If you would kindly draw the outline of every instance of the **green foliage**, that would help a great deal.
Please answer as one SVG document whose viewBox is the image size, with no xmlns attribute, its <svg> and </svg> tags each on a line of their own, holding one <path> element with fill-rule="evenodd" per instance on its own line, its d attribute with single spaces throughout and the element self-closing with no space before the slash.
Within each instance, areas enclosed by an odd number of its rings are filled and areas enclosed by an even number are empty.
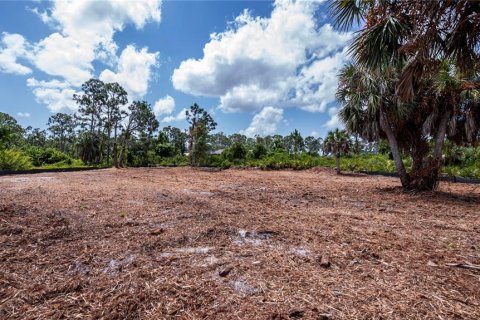
<svg viewBox="0 0 480 320">
<path fill-rule="evenodd" d="M 159 139 L 161 140 L 165 138 L 166 138 L 166 141 L 160 141 L 163 143 L 168 142 L 174 146 L 176 154 L 180 154 L 183 155 L 186 151 L 187 134 L 178 128 L 170 126 L 168 126 L 163 128 L 161 133 L 159 133 Z"/>
<path fill-rule="evenodd" d="M 235 142 L 231 147 L 226 149 L 222 154 L 222 156 L 226 159 L 230 161 L 239 160 L 241 160 L 245 158 L 247 154 L 247 150 L 244 144 L 243 144 L 239 142 Z"/>
<path fill-rule="evenodd" d="M 260 159 L 264 157 L 267 153 L 267 151 L 266 147 L 262 144 L 256 144 L 253 150 L 252 151 L 252 157 L 255 159 Z"/>
<path fill-rule="evenodd" d="M 190 156 L 190 163 L 194 166 L 203 166 L 208 164 L 209 152 L 209 146 L 207 142 L 208 135 L 208 131 L 207 127 L 200 123 L 196 125 L 194 129 L 190 130 L 194 141 L 192 144 L 189 156 Z"/>
<path fill-rule="evenodd" d="M 101 140 L 97 134 L 89 132 L 84 132 L 80 134 L 78 141 L 78 151 L 80 159 L 85 163 L 90 164 L 97 164 L 100 162 L 101 152 L 100 148 L 99 148 Z"/>
<path fill-rule="evenodd" d="M 318 155 L 320 150 L 322 147 L 322 139 L 320 138 L 316 138 L 312 136 L 307 136 L 304 141 L 305 147 L 307 152 L 312 155 Z"/>
<path fill-rule="evenodd" d="M 211 155 L 208 160 L 207 166 L 211 167 L 215 167 L 225 169 L 227 169 L 235 165 L 239 165 L 241 163 L 238 161 L 235 162 L 238 164 L 236 164 L 223 156 L 224 155 Z"/>
<path fill-rule="evenodd" d="M 207 111 L 202 108 L 195 103 L 186 112 L 186 118 L 189 124 L 188 137 L 190 164 L 194 166 L 202 166 L 208 164 L 209 150 L 210 148 L 208 142 L 209 136 L 209 132 L 216 128 L 217 124 Z"/>
<path fill-rule="evenodd" d="M 188 156 L 178 154 L 172 157 L 158 159 L 158 165 L 165 166 L 187 166 L 188 164 Z"/>
<path fill-rule="evenodd" d="M 54 148 L 48 148 L 30 147 L 26 149 L 26 154 L 31 158 L 33 165 L 37 167 L 59 163 L 61 162 L 66 165 L 70 165 L 73 163 L 73 159 L 68 155 Z"/>
<path fill-rule="evenodd" d="M 23 170 L 30 170 L 33 166 L 30 157 L 20 151 L 9 149 L 4 150 L 0 150 L 0 170 L 10 170 L 14 171 Z"/>
<path fill-rule="evenodd" d="M 13 148 L 18 146 L 22 140 L 23 129 L 17 122 L 14 118 L 9 115 L 5 113 L 0 112 L 0 149 Z"/>
<path fill-rule="evenodd" d="M 83 168 L 88 167 L 81 160 L 77 159 L 69 159 L 67 160 L 66 160 L 50 164 L 46 164 L 39 167 L 37 168 L 42 169 L 55 169 L 76 168 Z"/>
<path fill-rule="evenodd" d="M 306 169 L 318 166 L 333 166 L 335 162 L 332 158 L 328 157 L 324 157 L 314 156 L 307 153 L 303 153 L 298 155 L 294 155 L 283 151 L 277 151 L 269 154 L 260 160 L 256 162 L 256 166 L 262 169 L 276 170 L 281 169 L 290 169 L 299 170 Z"/>
<path fill-rule="evenodd" d="M 173 145 L 169 143 L 160 143 L 155 146 L 155 153 L 160 157 L 172 157 L 176 155 L 177 153 L 174 145 Z"/>
</svg>

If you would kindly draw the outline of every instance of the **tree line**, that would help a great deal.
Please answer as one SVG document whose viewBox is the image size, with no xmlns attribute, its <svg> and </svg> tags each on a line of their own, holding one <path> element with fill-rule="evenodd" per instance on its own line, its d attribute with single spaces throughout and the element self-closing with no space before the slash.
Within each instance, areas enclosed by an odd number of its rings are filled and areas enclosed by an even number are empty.
<svg viewBox="0 0 480 320">
<path fill-rule="evenodd" d="M 41 166 L 64 161 L 68 165 L 75 159 L 79 159 L 86 165 L 123 167 L 130 166 L 145 166 L 158 164 L 167 157 L 174 164 L 186 160 L 193 166 L 208 165 L 212 155 L 221 154 L 228 159 L 242 159 L 248 156 L 258 159 L 271 152 L 285 152 L 292 155 L 304 153 L 317 156 L 321 153 L 333 154 L 337 156 L 350 150 L 351 141 L 344 131 L 329 134 L 325 140 L 311 136 L 303 137 L 296 128 L 290 135 L 272 135 L 252 138 L 238 133 L 226 135 L 222 132 L 211 133 L 218 125 L 208 112 L 195 103 L 186 112 L 186 120 L 189 125 L 187 131 L 171 126 L 161 128 L 150 104 L 145 101 L 133 101 L 129 104 L 127 92 L 117 83 L 105 83 L 97 79 L 90 79 L 82 85 L 82 92 L 72 97 L 79 107 L 75 114 L 57 113 L 49 117 L 46 130 L 30 127 L 22 128 L 12 116 L 0 112 L 0 150 L 13 149 L 21 150 L 32 159 L 34 166 Z M 336 139 L 344 137 L 340 147 L 335 146 Z M 357 138 L 357 149 L 360 144 Z"/>
</svg>

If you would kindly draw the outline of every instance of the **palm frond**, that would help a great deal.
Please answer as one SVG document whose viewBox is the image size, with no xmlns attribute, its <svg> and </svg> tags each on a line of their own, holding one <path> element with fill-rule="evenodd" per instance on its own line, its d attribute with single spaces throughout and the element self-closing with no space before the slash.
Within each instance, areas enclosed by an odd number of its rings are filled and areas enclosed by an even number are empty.
<svg viewBox="0 0 480 320">
<path fill-rule="evenodd" d="M 335 22 L 334 26 L 339 29 L 345 31 L 351 28 L 355 23 L 360 24 L 364 20 L 366 12 L 372 5 L 374 1 L 356 0 L 336 0 L 330 3 L 330 10 L 336 22 Z"/>
</svg>

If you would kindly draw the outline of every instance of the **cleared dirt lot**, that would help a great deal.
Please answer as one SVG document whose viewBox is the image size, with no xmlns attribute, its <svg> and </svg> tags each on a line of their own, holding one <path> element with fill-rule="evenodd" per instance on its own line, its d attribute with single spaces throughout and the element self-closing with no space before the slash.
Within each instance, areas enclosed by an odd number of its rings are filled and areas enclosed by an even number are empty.
<svg viewBox="0 0 480 320">
<path fill-rule="evenodd" d="M 403 194 L 396 178 L 361 176 L 338 176 L 327 170 L 283 171 L 232 170 L 213 172 L 183 168 L 110 170 L 84 172 L 28 175 L 0 177 L 0 319 L 22 319 L 93 318 L 118 319 L 206 318 L 211 319 L 421 319 L 480 319 L 480 271 L 445 265 L 451 263 L 480 264 L 480 186 L 443 183 L 438 193 Z"/>
</svg>

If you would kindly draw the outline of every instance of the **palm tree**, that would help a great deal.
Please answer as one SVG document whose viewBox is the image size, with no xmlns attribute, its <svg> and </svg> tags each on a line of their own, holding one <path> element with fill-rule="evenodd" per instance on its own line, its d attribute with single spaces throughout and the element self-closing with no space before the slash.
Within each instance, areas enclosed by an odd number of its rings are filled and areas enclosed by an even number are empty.
<svg viewBox="0 0 480 320">
<path fill-rule="evenodd" d="M 437 179 L 441 168 L 442 150 L 447 133 L 455 140 L 462 143 L 470 143 L 479 138 L 480 111 L 478 107 L 480 83 L 479 79 L 480 67 L 479 59 L 480 37 L 480 3 L 466 0 L 413 1 L 339 0 L 333 2 L 332 7 L 338 26 L 346 29 L 356 22 L 367 21 L 353 42 L 350 49 L 354 62 L 346 66 L 341 72 L 337 97 L 342 105 L 340 114 L 348 130 L 372 141 L 384 138 L 388 140 L 402 184 L 406 189 L 434 189 L 437 185 Z M 407 173 L 402 161 L 402 152 L 410 154 L 413 164 L 412 171 Z M 433 150 L 429 150 L 429 141 L 434 144 Z"/>
<path fill-rule="evenodd" d="M 327 154 L 334 154 L 336 161 L 336 170 L 337 174 L 341 174 L 340 165 L 340 156 L 346 154 L 350 151 L 351 147 L 351 139 L 344 130 L 339 130 L 338 128 L 334 131 L 329 131 L 324 141 L 323 146 L 324 152 Z"/>
</svg>

